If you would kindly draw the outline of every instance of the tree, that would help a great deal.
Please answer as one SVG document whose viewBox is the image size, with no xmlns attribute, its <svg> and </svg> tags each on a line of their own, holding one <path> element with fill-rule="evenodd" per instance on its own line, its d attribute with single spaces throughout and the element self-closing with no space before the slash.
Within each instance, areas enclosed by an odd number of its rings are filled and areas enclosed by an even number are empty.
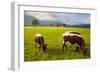
<svg viewBox="0 0 100 73">
<path fill-rule="evenodd" d="M 32 25 L 35 26 L 39 24 L 38 20 L 34 20 L 34 18 L 32 21 Z"/>
<path fill-rule="evenodd" d="M 63 27 L 66 27 L 66 24 L 63 24 Z"/>
</svg>

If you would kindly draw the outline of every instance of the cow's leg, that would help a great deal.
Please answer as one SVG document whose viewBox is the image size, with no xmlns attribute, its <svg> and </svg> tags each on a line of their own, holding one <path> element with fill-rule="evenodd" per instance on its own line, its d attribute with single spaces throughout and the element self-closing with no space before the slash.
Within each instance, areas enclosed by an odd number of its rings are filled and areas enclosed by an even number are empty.
<svg viewBox="0 0 100 73">
<path fill-rule="evenodd" d="M 37 50 L 37 44 L 35 42 L 35 47 Z"/>
<path fill-rule="evenodd" d="M 76 45 L 75 52 L 79 52 L 80 47 Z"/>
<path fill-rule="evenodd" d="M 41 48 L 39 45 L 39 50 L 40 52 Z"/>
<path fill-rule="evenodd" d="M 46 52 L 46 49 L 43 48 L 43 52 L 47 53 Z"/>
<path fill-rule="evenodd" d="M 65 43 L 66 52 L 68 49 L 66 44 Z"/>
</svg>

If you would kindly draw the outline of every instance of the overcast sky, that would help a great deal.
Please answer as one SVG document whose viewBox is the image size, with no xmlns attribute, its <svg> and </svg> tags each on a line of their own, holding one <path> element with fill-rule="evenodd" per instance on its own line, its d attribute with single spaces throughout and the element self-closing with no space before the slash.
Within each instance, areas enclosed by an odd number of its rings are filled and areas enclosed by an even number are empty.
<svg viewBox="0 0 100 73">
<path fill-rule="evenodd" d="M 68 12 L 64 13 L 61 13 L 57 12 L 59 13 L 51 12 L 35 12 L 29 11 L 25 11 L 25 15 L 26 15 L 38 18 L 40 20 L 54 20 L 62 22 L 66 24 L 90 24 L 90 14 L 84 13 L 66 13 Z"/>
</svg>

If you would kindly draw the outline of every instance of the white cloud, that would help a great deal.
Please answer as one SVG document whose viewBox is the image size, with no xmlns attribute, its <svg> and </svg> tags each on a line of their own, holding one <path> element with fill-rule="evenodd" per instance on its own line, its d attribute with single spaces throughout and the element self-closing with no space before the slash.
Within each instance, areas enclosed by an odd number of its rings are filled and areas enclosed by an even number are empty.
<svg viewBox="0 0 100 73">
<path fill-rule="evenodd" d="M 89 17 L 83 22 L 87 24 L 88 23 L 90 23 L 90 17 Z"/>
<path fill-rule="evenodd" d="M 55 18 L 51 15 L 49 14 L 51 13 L 43 12 L 25 12 L 25 14 L 35 17 L 36 17 L 41 20 L 54 20 Z"/>
</svg>

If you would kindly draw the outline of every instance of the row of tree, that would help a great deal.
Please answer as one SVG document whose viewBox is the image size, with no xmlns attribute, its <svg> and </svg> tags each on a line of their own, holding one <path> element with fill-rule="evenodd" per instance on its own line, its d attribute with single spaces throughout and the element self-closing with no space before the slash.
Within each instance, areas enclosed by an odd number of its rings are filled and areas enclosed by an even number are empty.
<svg viewBox="0 0 100 73">
<path fill-rule="evenodd" d="M 65 27 L 65 24 L 50 24 L 50 26 L 62 27 Z M 33 18 L 32 23 L 32 25 L 35 26 L 39 25 L 39 21 L 38 20 L 34 20 Z"/>
</svg>

